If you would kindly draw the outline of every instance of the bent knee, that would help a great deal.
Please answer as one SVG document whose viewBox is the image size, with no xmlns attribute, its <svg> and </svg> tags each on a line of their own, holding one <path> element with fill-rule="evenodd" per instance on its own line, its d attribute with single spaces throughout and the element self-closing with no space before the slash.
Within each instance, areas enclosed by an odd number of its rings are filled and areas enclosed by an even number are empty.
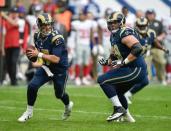
<svg viewBox="0 0 171 131">
<path fill-rule="evenodd" d="M 102 76 L 99 76 L 97 79 L 97 83 L 102 84 L 103 82 Z"/>
<path fill-rule="evenodd" d="M 142 83 L 143 86 L 147 86 L 149 84 L 149 80 L 147 79 L 146 81 L 145 79 Z"/>
</svg>

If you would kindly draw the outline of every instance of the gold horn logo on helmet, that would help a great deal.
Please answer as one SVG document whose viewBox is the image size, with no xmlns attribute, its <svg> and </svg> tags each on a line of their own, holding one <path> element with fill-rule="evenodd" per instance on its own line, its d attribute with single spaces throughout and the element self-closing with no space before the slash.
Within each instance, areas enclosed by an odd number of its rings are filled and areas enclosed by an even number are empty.
<svg viewBox="0 0 171 131">
<path fill-rule="evenodd" d="M 142 17 L 140 19 L 139 17 L 136 21 L 136 27 L 137 31 L 141 34 L 143 34 L 147 33 L 148 27 L 148 20 L 146 18 Z"/>
<path fill-rule="evenodd" d="M 125 21 L 125 16 L 120 12 L 114 12 L 112 13 L 108 16 L 107 21 L 108 29 L 112 32 L 114 33 L 115 32 L 125 25 L 126 19 Z"/>
<path fill-rule="evenodd" d="M 47 13 L 42 13 L 44 14 L 39 14 L 37 18 L 37 25 L 39 29 L 40 33 L 42 33 L 42 35 L 48 35 L 50 32 L 51 34 L 51 32 L 53 28 L 53 22 L 54 24 L 52 17 Z M 44 29 L 44 26 L 51 26 L 49 28 L 51 29 L 48 31 Z"/>
</svg>

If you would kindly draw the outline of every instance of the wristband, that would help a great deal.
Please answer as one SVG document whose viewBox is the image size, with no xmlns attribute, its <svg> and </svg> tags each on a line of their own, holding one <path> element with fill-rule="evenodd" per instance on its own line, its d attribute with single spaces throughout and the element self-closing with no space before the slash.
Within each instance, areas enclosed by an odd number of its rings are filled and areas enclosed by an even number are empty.
<svg viewBox="0 0 171 131">
<path fill-rule="evenodd" d="M 41 52 L 38 53 L 38 58 L 42 58 L 44 54 Z"/>
<path fill-rule="evenodd" d="M 123 60 L 124 64 L 128 64 L 130 62 L 128 58 L 127 57 L 124 61 Z"/>
</svg>

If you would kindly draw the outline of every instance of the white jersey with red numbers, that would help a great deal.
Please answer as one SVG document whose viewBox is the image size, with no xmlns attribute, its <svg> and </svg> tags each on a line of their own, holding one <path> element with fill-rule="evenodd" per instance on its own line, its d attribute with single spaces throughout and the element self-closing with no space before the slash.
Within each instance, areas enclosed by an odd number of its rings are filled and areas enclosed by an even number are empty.
<svg viewBox="0 0 171 131">
<path fill-rule="evenodd" d="M 92 28 L 93 30 L 93 25 L 91 21 L 87 20 L 83 21 L 76 20 L 78 21 L 73 21 L 71 24 L 73 30 L 75 30 L 76 34 L 76 38 L 77 44 L 88 45 L 90 44 L 90 33 Z"/>
<path fill-rule="evenodd" d="M 37 30 L 38 29 L 36 21 L 37 20 L 36 16 L 32 15 L 28 15 L 27 17 L 26 15 L 26 21 L 29 23 L 30 29 L 29 44 L 34 44 L 33 40 L 33 36 L 34 34 Z"/>
<path fill-rule="evenodd" d="M 102 30 L 103 34 L 102 38 L 103 42 L 102 44 L 110 43 L 110 34 L 111 34 L 107 27 L 107 24 L 106 19 L 102 18 L 98 20 L 98 25 Z"/>
<path fill-rule="evenodd" d="M 111 34 L 109 30 L 108 31 L 107 23 L 105 18 L 102 18 L 98 20 L 98 25 L 102 30 L 102 45 L 104 49 L 104 57 L 108 58 L 107 57 L 109 56 L 110 52 L 111 45 L 110 44 L 110 34 Z"/>
<path fill-rule="evenodd" d="M 126 18 L 126 26 L 133 28 L 135 25 L 136 18 L 135 15 L 134 15 L 130 13 L 129 13 Z"/>
<path fill-rule="evenodd" d="M 163 23 L 164 31 L 166 32 L 166 36 L 164 40 L 164 44 L 165 48 L 166 48 L 170 51 L 168 52 L 171 52 L 171 18 L 169 17 L 164 19 L 163 18 Z M 170 73 L 171 69 L 170 71 L 171 67 L 170 69 L 171 63 L 171 55 L 169 55 L 165 58 L 167 59 L 167 63 L 169 66 L 169 70 L 168 70 Z"/>
<path fill-rule="evenodd" d="M 166 39 L 171 41 L 171 18 L 169 17 L 164 19 L 163 18 L 163 23 L 164 31 L 165 31 L 167 35 L 166 34 Z"/>
</svg>

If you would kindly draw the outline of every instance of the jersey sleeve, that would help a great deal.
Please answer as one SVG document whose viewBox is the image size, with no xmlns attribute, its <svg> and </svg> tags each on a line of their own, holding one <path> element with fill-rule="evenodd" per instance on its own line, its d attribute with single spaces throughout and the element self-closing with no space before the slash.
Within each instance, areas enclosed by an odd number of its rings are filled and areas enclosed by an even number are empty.
<svg viewBox="0 0 171 131">
<path fill-rule="evenodd" d="M 156 37 L 156 32 L 154 30 L 150 29 L 149 29 L 147 33 L 151 40 L 152 47 L 153 45 L 154 47 L 154 42 L 157 36 Z"/>
<path fill-rule="evenodd" d="M 135 33 L 133 29 L 129 28 L 125 28 L 127 27 L 123 28 L 122 27 L 120 34 L 121 39 L 127 36 L 131 35 L 135 35 Z"/>
<path fill-rule="evenodd" d="M 59 44 L 64 44 L 65 43 L 64 38 L 62 35 L 58 34 L 56 36 L 55 34 L 52 38 L 52 43 L 56 46 L 61 45 Z"/>
<path fill-rule="evenodd" d="M 53 46 L 52 53 L 53 54 L 59 57 L 61 57 L 62 53 L 62 52 L 65 48 L 65 42 L 63 36 L 59 34 L 57 34 L 53 36 L 52 41 Z"/>
<path fill-rule="evenodd" d="M 154 30 L 150 29 L 148 31 L 148 36 L 152 37 L 154 40 L 156 37 L 156 32 Z"/>
</svg>

